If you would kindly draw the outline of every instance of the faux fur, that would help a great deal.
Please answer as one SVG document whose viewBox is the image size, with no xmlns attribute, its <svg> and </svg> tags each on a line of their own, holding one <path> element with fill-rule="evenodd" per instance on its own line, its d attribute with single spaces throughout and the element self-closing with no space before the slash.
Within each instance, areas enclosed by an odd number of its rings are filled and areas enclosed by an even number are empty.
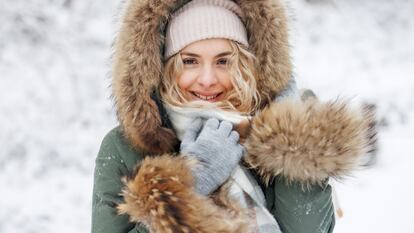
<svg viewBox="0 0 414 233">
<path fill-rule="evenodd" d="M 130 180 L 126 181 L 126 186 L 123 192 L 125 203 L 119 205 L 118 210 L 120 214 L 128 214 L 132 222 L 140 222 L 146 225 L 151 232 L 164 233 L 187 233 L 191 232 L 208 233 L 246 233 L 251 232 L 249 228 L 249 221 L 247 217 L 247 213 L 243 212 L 235 203 L 227 198 L 226 191 L 224 187 L 211 199 L 197 194 L 193 189 L 193 179 L 189 168 L 191 165 L 188 159 L 178 156 L 164 155 L 152 158 L 148 157 L 143 161 L 136 175 Z"/>
<path fill-rule="evenodd" d="M 363 154 L 372 150 L 370 143 L 375 142 L 375 134 L 372 130 L 373 115 L 365 111 L 356 111 L 349 109 L 345 103 L 336 102 L 324 103 L 309 101 L 303 103 L 286 101 L 272 104 L 254 117 L 253 122 L 246 122 L 236 127 L 243 137 L 241 141 L 246 146 L 248 153 L 245 159 L 248 164 L 259 173 L 266 183 L 278 175 L 283 175 L 291 181 L 295 180 L 307 185 L 320 182 L 329 177 L 339 178 L 345 176 L 358 165 Z M 161 154 L 172 151 L 177 145 L 178 141 L 174 131 L 163 126 L 158 106 L 152 99 L 162 79 L 163 67 L 162 55 L 163 51 L 163 33 L 171 13 L 189 0 L 129 0 L 115 44 L 112 87 L 118 118 L 125 135 L 136 149 L 147 153 Z M 128 214 L 132 221 L 145 223 L 153 232 L 161 233 L 180 232 L 249 232 L 249 222 L 245 214 L 232 200 L 228 199 L 224 188 L 220 189 L 212 198 L 201 197 L 192 189 L 193 181 L 188 168 L 192 165 L 182 157 L 165 154 L 157 157 L 147 157 L 141 164 L 135 175 L 127 181 L 123 194 L 125 202 L 118 207 L 119 214 Z M 261 106 L 268 106 L 274 98 L 287 84 L 292 74 L 292 67 L 289 54 L 287 23 L 284 6 L 280 0 L 237 0 L 244 14 L 243 20 L 248 32 L 250 48 L 258 59 L 259 68 L 258 83 L 262 101 Z"/>
<path fill-rule="evenodd" d="M 365 154 L 372 151 L 376 133 L 372 131 L 373 121 L 373 115 L 369 109 L 351 109 L 346 103 L 338 101 L 323 103 L 313 99 L 305 102 L 287 100 L 273 103 L 253 118 L 250 126 L 242 126 L 249 129 L 245 145 L 248 154 L 244 158 L 247 165 L 256 170 L 266 184 L 276 176 L 283 175 L 289 181 L 298 181 L 305 187 L 314 184 L 320 184 L 329 177 L 342 178 L 360 165 L 361 160 Z M 214 194 L 210 198 L 199 195 L 194 191 L 191 168 L 196 162 L 180 156 L 166 154 L 161 156 L 146 157 L 137 169 L 137 173 L 128 180 L 122 193 L 125 203 L 118 205 L 118 214 L 128 214 L 132 222 L 139 222 L 144 224 L 153 232 L 224 232 L 250 232 L 248 213 L 239 207 L 237 203 L 229 198 L 228 188 L 225 184 Z"/>
<path fill-rule="evenodd" d="M 357 110 L 349 108 L 346 103 L 339 101 L 324 103 L 315 101 L 293 102 L 288 100 L 273 104 L 254 117 L 251 128 L 250 134 L 245 144 L 248 154 L 245 159 L 252 168 L 256 169 L 266 184 L 277 175 L 282 175 L 290 181 L 298 181 L 307 186 L 311 184 L 320 183 L 329 177 L 336 178 L 342 178 L 359 166 L 364 155 L 371 151 L 375 138 L 375 134 L 372 130 L 373 114 L 365 109 Z"/>
<path fill-rule="evenodd" d="M 113 72 L 113 94 L 117 110 L 118 118 L 126 136 L 137 149 L 153 153 L 161 153 L 172 151 L 178 141 L 173 131 L 163 127 L 158 108 L 150 97 L 161 83 L 163 68 L 162 54 L 163 46 L 163 36 L 161 32 L 165 31 L 165 26 L 172 11 L 185 4 L 189 0 L 129 0 L 115 44 Z M 262 106 L 267 105 L 272 98 L 286 86 L 292 72 L 292 67 L 289 55 L 288 37 L 285 12 L 283 4 L 278 0 L 237 0 L 245 16 L 243 20 L 248 31 L 250 48 L 257 57 L 260 64 L 258 78 L 258 87 L 261 92 Z"/>
</svg>

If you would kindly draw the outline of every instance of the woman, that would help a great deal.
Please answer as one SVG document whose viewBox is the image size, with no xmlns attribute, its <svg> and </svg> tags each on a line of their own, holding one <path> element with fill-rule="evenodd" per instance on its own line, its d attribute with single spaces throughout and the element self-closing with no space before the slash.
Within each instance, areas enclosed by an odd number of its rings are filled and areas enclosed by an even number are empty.
<svg viewBox="0 0 414 233">
<path fill-rule="evenodd" d="M 349 173 L 368 149 L 370 116 L 362 111 L 354 111 L 340 103 L 318 103 L 313 99 L 303 102 L 295 100 L 295 90 L 289 57 L 284 6 L 277 0 L 248 1 L 208 0 L 179 1 L 167 0 L 130 0 L 116 43 L 113 86 L 120 126 L 112 130 L 104 139 L 96 161 L 93 203 L 92 232 L 207 232 L 332 232 L 335 220 L 328 177 L 339 178 Z M 124 175 L 130 176 L 122 182 Z"/>
</svg>

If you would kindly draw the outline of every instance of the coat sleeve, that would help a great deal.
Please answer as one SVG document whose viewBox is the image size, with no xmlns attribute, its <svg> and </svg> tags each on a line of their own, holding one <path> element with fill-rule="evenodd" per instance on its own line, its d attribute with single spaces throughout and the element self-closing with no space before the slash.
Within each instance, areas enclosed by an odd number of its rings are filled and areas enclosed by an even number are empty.
<svg viewBox="0 0 414 233">
<path fill-rule="evenodd" d="M 205 232 L 240 233 L 249 232 L 249 224 L 243 211 L 233 208 L 224 207 L 225 201 L 220 199 L 217 203 L 211 198 L 200 195 L 194 190 L 192 174 L 190 168 L 195 163 L 180 155 L 167 154 L 143 158 L 142 154 L 132 149 L 120 133 L 119 129 L 115 129 L 104 138 L 96 162 L 94 181 L 92 217 L 92 233 L 143 233 L 154 232 L 158 233 L 177 232 Z M 130 174 L 134 169 L 136 174 Z"/>
<path fill-rule="evenodd" d="M 372 113 L 363 108 L 355 108 L 342 101 L 320 102 L 314 99 L 303 102 L 287 99 L 272 104 L 254 117 L 249 135 L 245 144 L 248 153 L 245 157 L 246 163 L 259 175 L 266 186 L 267 200 L 272 202 L 268 207 L 279 222 L 284 233 L 319 232 L 332 232 L 334 225 L 334 212 L 331 197 L 331 188 L 327 183 L 330 177 L 340 179 L 350 174 L 359 167 L 362 160 L 373 147 L 372 143 L 375 136 L 371 126 L 373 119 Z"/>
<path fill-rule="evenodd" d="M 135 222 L 142 222 L 151 232 L 164 233 L 171 233 L 198 232 L 213 233 L 217 232 L 226 233 L 244 233 L 251 232 L 248 217 L 243 210 L 235 208 L 229 208 L 229 204 L 225 206 L 214 201 L 215 198 L 206 197 L 199 194 L 194 190 L 191 167 L 195 163 L 184 156 L 168 154 L 152 157 L 147 157 L 141 162 L 134 175 L 127 181 L 123 192 L 124 202 L 118 206 L 119 213 L 129 215 L 130 219 Z"/>
<path fill-rule="evenodd" d="M 121 153 L 132 153 L 129 151 L 124 151 L 120 152 L 119 150 L 124 150 L 128 147 L 122 147 L 122 143 L 117 135 L 119 134 L 118 129 L 113 129 L 103 140 L 96 161 L 94 175 L 94 182 L 92 202 L 92 233 L 147 233 L 148 231 L 141 225 L 130 222 L 129 221 L 127 216 L 121 216 L 117 214 L 116 206 L 123 201 L 120 193 L 123 186 L 121 179 L 122 175 L 127 174 L 128 169 L 124 161 L 120 156 Z"/>
<path fill-rule="evenodd" d="M 326 182 L 322 185 L 313 185 L 305 189 L 302 185 L 296 182 L 287 183 L 285 179 L 281 177 L 277 177 L 269 186 L 266 190 L 266 197 L 268 201 L 268 207 L 270 211 L 275 217 L 284 233 L 329 233 L 333 232 L 335 221 L 334 209 L 331 197 L 331 186 Z"/>
</svg>

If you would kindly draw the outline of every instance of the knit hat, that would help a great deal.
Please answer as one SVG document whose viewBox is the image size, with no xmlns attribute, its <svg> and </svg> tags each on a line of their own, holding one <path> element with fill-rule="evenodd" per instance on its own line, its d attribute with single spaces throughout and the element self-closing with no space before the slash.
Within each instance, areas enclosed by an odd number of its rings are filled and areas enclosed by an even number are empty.
<svg viewBox="0 0 414 233">
<path fill-rule="evenodd" d="M 164 57 L 166 60 L 188 45 L 199 40 L 214 38 L 221 38 L 233 40 L 242 44 L 248 46 L 247 33 L 244 25 L 241 20 L 242 12 L 239 6 L 231 0 L 192 0 L 174 13 L 168 23 L 165 41 L 165 50 Z"/>
</svg>

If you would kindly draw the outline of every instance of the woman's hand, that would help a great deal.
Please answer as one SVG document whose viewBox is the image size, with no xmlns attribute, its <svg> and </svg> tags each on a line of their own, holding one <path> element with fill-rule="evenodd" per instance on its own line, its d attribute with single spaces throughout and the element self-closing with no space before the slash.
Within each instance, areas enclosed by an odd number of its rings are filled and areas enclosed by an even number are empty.
<svg viewBox="0 0 414 233">
<path fill-rule="evenodd" d="M 243 154 L 244 149 L 243 146 L 238 143 L 239 139 L 239 134 L 233 130 L 233 126 L 230 122 L 224 121 L 220 122 L 216 119 L 211 119 L 207 120 L 203 127 L 202 119 L 196 119 L 190 126 L 185 133 L 181 145 L 181 153 L 191 158 L 196 158 L 199 162 L 199 166 L 192 169 L 195 179 L 197 192 L 204 195 L 208 195 L 219 187 L 230 175 L 233 170 L 239 162 Z"/>
</svg>

